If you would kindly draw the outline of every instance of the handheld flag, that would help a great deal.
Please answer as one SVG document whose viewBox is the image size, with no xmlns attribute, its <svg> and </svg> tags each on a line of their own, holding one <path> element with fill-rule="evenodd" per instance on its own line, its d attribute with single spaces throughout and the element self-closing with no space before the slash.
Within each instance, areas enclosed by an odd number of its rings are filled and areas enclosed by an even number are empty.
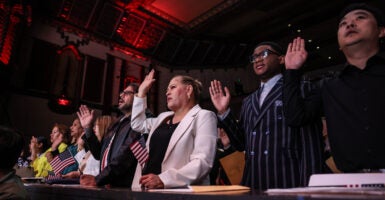
<svg viewBox="0 0 385 200">
<path fill-rule="evenodd" d="M 57 175 L 62 171 L 62 170 L 71 165 L 77 162 L 75 160 L 69 151 L 67 150 L 65 150 L 65 151 L 56 156 L 50 163 L 53 170 L 56 176 Z"/>
<path fill-rule="evenodd" d="M 141 137 L 130 145 L 130 148 L 138 162 L 141 166 L 143 168 L 149 157 L 147 150 L 145 146 L 145 140 L 143 134 Z"/>
</svg>

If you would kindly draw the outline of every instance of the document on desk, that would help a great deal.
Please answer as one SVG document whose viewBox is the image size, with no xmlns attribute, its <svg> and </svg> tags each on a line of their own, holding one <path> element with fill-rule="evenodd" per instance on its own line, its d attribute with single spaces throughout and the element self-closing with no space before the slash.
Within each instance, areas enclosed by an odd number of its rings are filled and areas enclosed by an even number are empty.
<svg viewBox="0 0 385 200">
<path fill-rule="evenodd" d="M 187 188 L 183 188 L 165 189 L 150 189 L 147 191 L 154 192 L 174 192 L 179 193 L 177 192 L 186 193 L 193 193 L 212 192 L 231 191 L 245 191 L 250 190 L 250 188 L 245 186 L 235 185 L 215 185 L 201 186 L 197 186 L 193 185 L 195 186 L 188 186 Z"/>
<path fill-rule="evenodd" d="M 268 189 L 265 193 L 272 194 L 336 194 L 360 194 L 381 195 L 385 195 L 385 173 L 353 173 L 355 174 L 348 173 L 340 174 L 316 174 L 311 176 L 308 187 L 295 188 L 279 189 Z"/>
<path fill-rule="evenodd" d="M 297 188 L 275 189 L 269 189 L 264 192 L 270 195 L 303 195 L 324 194 L 351 194 L 356 195 L 354 194 L 365 195 L 377 195 L 384 196 L 385 194 L 385 189 L 383 188 L 358 188 L 338 187 L 299 187 L 301 188 Z"/>
</svg>

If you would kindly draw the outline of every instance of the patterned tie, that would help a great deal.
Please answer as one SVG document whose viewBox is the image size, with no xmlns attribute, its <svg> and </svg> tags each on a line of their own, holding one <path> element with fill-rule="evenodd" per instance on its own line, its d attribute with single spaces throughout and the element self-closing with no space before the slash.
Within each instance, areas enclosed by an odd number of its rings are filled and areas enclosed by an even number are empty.
<svg viewBox="0 0 385 200">
<path fill-rule="evenodd" d="M 261 84 L 261 85 L 257 92 L 257 97 L 259 102 L 259 106 L 261 106 L 263 102 L 261 100 L 261 95 L 263 91 L 264 87 L 264 84 Z"/>
<path fill-rule="evenodd" d="M 108 162 L 108 160 L 107 160 L 111 145 L 113 141 L 116 134 L 114 134 L 109 143 L 109 144 L 104 152 L 101 163 L 101 167 L 100 171 L 101 171 L 107 166 Z"/>
<path fill-rule="evenodd" d="M 118 133 L 120 129 L 123 124 L 123 120 L 127 118 L 127 116 L 122 117 L 119 121 L 119 123 L 115 127 L 113 131 L 114 134 L 111 139 L 109 143 L 109 144 L 104 152 L 101 162 L 101 167 L 100 171 L 101 171 L 107 166 L 108 162 L 108 156 L 110 149 L 115 137 Z"/>
</svg>

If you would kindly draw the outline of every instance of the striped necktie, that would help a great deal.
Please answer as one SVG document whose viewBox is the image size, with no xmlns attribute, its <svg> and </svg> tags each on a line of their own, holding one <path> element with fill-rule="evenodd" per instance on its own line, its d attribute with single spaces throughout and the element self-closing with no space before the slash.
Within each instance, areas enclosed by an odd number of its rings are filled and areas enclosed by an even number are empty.
<svg viewBox="0 0 385 200">
<path fill-rule="evenodd" d="M 107 157 L 108 159 L 108 156 L 112 143 L 116 134 L 114 134 L 109 143 L 109 144 L 104 152 L 101 163 L 101 167 L 100 171 L 101 171 L 107 166 L 108 162 Z"/>
<path fill-rule="evenodd" d="M 257 92 L 257 96 L 259 104 L 259 106 L 261 106 L 263 102 L 262 103 L 261 95 L 263 91 L 264 87 L 264 84 L 261 84 L 261 85 Z"/>
</svg>

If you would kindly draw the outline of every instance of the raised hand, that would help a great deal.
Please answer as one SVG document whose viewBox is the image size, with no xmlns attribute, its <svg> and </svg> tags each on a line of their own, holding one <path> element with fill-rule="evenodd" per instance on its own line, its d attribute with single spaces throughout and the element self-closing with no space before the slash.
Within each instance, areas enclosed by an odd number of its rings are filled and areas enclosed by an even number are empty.
<svg viewBox="0 0 385 200">
<path fill-rule="evenodd" d="M 90 110 L 86 105 L 81 105 L 79 108 L 79 112 L 78 110 L 77 115 L 81 124 L 82 127 L 85 128 L 91 128 L 92 121 L 94 120 L 94 110 Z"/>
<path fill-rule="evenodd" d="M 52 152 L 53 151 L 57 150 L 59 145 L 64 141 L 63 136 L 63 135 L 61 132 L 58 137 L 56 137 L 52 143 L 51 148 Z"/>
<path fill-rule="evenodd" d="M 226 87 L 224 87 L 224 91 L 223 91 L 221 82 L 216 80 L 212 80 L 214 81 L 211 81 L 211 85 L 209 88 L 209 89 L 211 100 L 214 106 L 217 110 L 218 114 L 222 114 L 228 109 L 230 101 L 231 98 L 229 89 Z"/>
<path fill-rule="evenodd" d="M 145 77 L 143 81 L 140 85 L 138 89 L 138 97 L 142 97 L 141 98 L 145 97 L 148 92 L 150 89 L 153 83 L 155 82 L 154 75 L 155 72 L 153 68 Z"/>
<path fill-rule="evenodd" d="M 285 63 L 286 69 L 299 69 L 305 62 L 307 58 L 307 52 L 305 48 L 305 44 L 304 39 L 298 37 L 294 39 L 292 43 L 289 43 L 285 57 Z"/>
</svg>

